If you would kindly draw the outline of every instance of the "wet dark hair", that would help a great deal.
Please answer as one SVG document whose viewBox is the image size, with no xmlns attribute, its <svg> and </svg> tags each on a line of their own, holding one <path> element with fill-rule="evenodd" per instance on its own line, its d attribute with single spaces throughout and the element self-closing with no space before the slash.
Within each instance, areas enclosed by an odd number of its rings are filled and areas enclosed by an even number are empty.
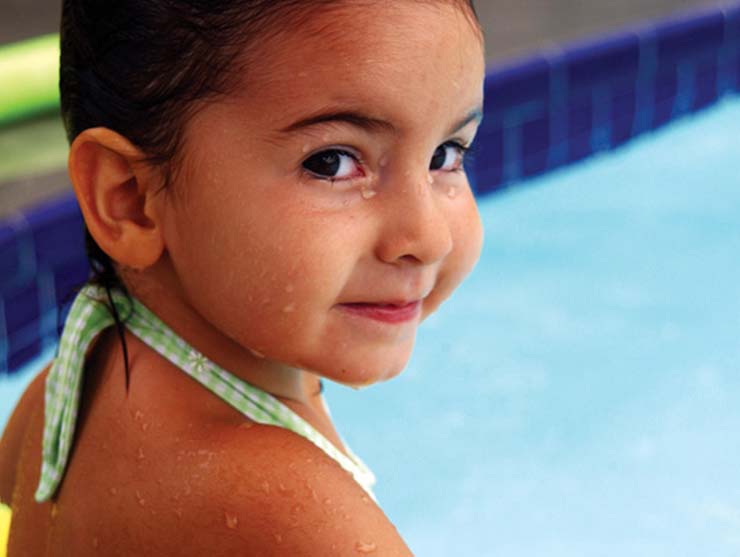
<svg viewBox="0 0 740 557">
<path fill-rule="evenodd" d="M 144 152 L 148 161 L 161 167 L 165 187 L 169 182 L 180 151 L 183 129 L 196 104 L 228 93 L 236 78 L 249 69 L 242 64 L 235 68 L 235 59 L 270 33 L 283 29 L 309 15 L 309 10 L 341 4 L 343 0 L 64 0 L 62 9 L 60 83 L 62 116 L 70 143 L 84 130 L 94 127 L 106 127 L 124 136 Z M 113 262 L 97 244 L 86 228 L 85 241 L 93 276 L 89 282 L 126 291 Z M 452 2 L 461 6 L 477 26 L 477 17 L 472 0 L 415 0 L 430 3 Z M 128 382 L 128 363 L 121 321 L 112 309 L 123 345 Z M 369 5 L 373 0 L 354 0 Z"/>
</svg>

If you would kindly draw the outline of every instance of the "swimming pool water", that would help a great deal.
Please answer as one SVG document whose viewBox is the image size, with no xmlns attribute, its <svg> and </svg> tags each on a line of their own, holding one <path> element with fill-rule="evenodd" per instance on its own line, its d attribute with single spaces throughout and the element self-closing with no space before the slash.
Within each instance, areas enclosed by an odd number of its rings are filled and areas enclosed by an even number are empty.
<svg viewBox="0 0 740 557">
<path fill-rule="evenodd" d="M 740 554 L 740 482 L 736 481 L 740 452 L 740 182 L 736 166 L 740 153 L 736 139 L 740 100 L 728 100 L 703 113 L 609 153 L 482 200 L 481 210 L 486 228 L 486 243 L 480 264 L 468 282 L 442 310 L 423 325 L 413 360 L 399 379 L 360 392 L 329 385 L 326 393 L 340 431 L 378 475 L 377 493 L 384 508 L 417 554 L 424 557 L 458 555 L 553 556 L 735 556 Z M 28 377 L 28 373 L 0 383 L 0 425 Z"/>
</svg>

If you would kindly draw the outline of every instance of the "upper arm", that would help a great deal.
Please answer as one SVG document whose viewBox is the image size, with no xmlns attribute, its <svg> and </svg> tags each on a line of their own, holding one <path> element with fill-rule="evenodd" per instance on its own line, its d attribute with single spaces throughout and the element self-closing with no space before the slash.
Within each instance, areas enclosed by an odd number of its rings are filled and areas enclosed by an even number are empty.
<svg viewBox="0 0 740 557">
<path fill-rule="evenodd" d="M 16 470 L 22 444 L 34 411 L 39 411 L 43 405 L 44 398 L 43 394 L 47 368 L 34 379 L 22 396 L 8 422 L 0 440 L 0 501 L 10 505 L 15 484 Z"/>
</svg>

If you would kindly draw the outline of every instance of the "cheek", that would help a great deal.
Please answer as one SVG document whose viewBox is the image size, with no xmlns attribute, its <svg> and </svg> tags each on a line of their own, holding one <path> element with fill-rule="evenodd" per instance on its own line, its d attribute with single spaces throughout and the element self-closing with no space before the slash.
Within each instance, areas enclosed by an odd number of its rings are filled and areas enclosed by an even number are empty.
<svg viewBox="0 0 740 557">
<path fill-rule="evenodd" d="M 476 203 L 474 198 L 470 192 L 465 199 L 460 198 L 459 203 L 452 206 L 449 215 L 449 222 L 453 243 L 453 250 L 444 262 L 440 270 L 436 290 L 430 297 L 425 305 L 425 316 L 431 313 L 445 300 L 450 296 L 474 268 L 480 256 L 483 242 L 483 229 Z"/>
</svg>

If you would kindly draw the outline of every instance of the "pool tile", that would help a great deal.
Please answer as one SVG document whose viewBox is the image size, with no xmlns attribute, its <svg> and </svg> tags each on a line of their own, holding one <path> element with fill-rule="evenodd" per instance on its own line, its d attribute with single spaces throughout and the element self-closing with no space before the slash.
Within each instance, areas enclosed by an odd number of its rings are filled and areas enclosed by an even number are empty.
<svg viewBox="0 0 740 557">
<path fill-rule="evenodd" d="M 578 44 L 566 50 L 564 56 L 566 62 L 570 91 L 589 90 L 595 83 L 603 81 L 612 82 L 625 79 L 634 80 L 638 72 L 640 44 L 637 34 L 631 31 L 622 33 L 586 43 Z"/>
<path fill-rule="evenodd" d="M 74 196 L 66 195 L 65 196 L 40 205 L 27 212 L 26 217 L 33 231 L 34 242 L 37 260 L 40 265 L 52 267 L 83 254 L 84 250 L 83 220 Z"/>
<path fill-rule="evenodd" d="M 725 30 L 725 16 L 719 8 L 711 8 L 698 12 L 694 12 L 678 18 L 659 23 L 655 27 L 657 38 L 658 59 L 661 66 L 673 64 L 681 60 L 695 57 L 708 52 L 717 51 L 723 43 Z"/>
<path fill-rule="evenodd" d="M 549 96 L 550 72 L 550 65 L 544 56 L 535 56 L 503 67 L 495 68 L 488 76 L 485 86 L 485 111 L 487 116 L 498 118 L 502 116 L 501 111 L 533 101 L 546 102 Z"/>
</svg>

